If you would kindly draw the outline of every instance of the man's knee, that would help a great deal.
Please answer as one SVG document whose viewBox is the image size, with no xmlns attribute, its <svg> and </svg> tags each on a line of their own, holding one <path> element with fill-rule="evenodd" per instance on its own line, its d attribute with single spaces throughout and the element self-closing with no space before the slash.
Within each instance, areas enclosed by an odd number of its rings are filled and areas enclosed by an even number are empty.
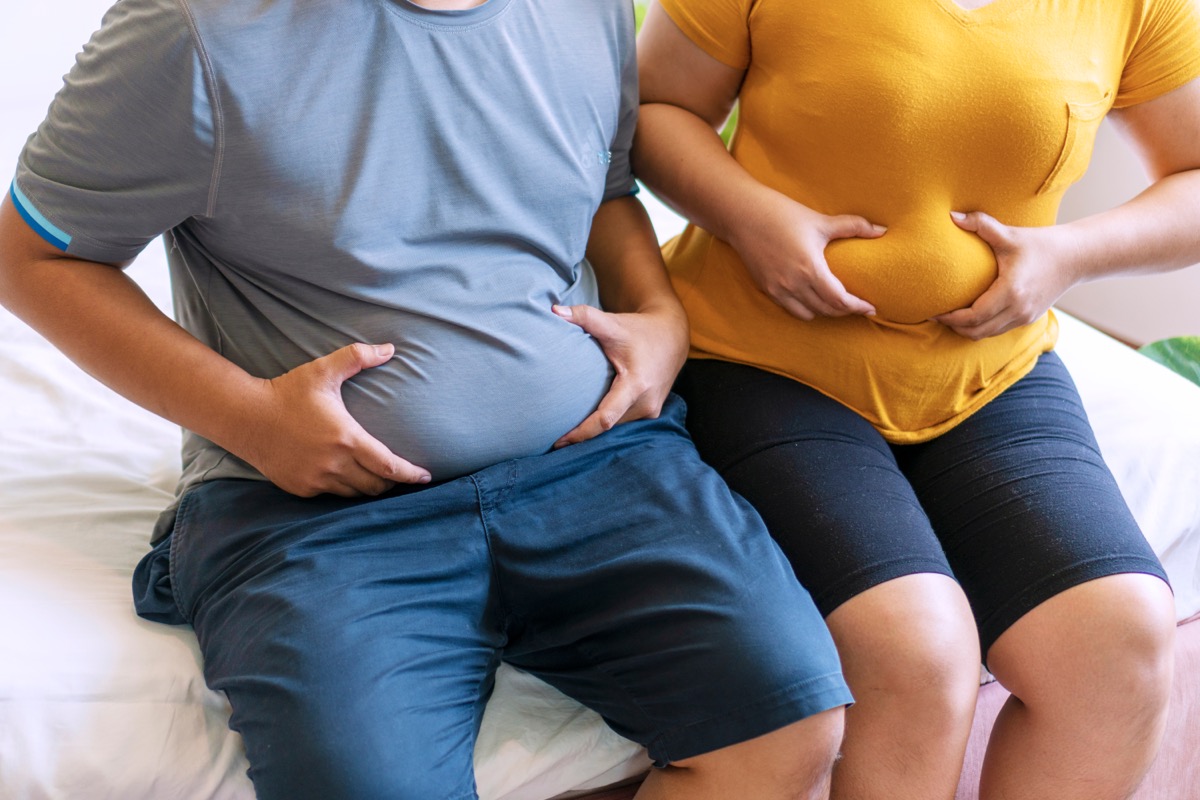
<svg viewBox="0 0 1200 800">
<path fill-rule="evenodd" d="M 258 800 L 415 800 L 475 798 L 473 763 L 475 719 L 470 713 L 463 714 L 393 702 L 410 689 L 372 693 L 354 676 L 346 674 L 343 686 L 309 677 L 303 690 L 242 703 L 244 696 L 232 695 L 235 727 L 242 732 Z"/>
<path fill-rule="evenodd" d="M 749 796 L 787 800 L 804 800 L 827 797 L 832 770 L 842 741 L 844 712 L 841 706 L 814 715 L 759 737 L 672 764 L 672 768 L 688 770 L 704 785 L 740 787 L 739 792 Z"/>
</svg>

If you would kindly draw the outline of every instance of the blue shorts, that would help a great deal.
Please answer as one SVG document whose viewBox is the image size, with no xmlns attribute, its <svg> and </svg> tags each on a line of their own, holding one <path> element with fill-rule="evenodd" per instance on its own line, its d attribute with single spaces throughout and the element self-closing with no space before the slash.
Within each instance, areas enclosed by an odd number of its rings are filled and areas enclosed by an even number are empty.
<svg viewBox="0 0 1200 800">
<path fill-rule="evenodd" d="M 689 361 L 676 385 L 689 404 L 688 424 L 703 458 L 718 469 L 734 489 L 754 504 L 791 560 L 800 579 L 825 615 L 859 593 L 886 581 L 913 573 L 941 573 L 958 579 L 975 614 L 984 655 L 999 636 L 1020 617 L 1054 595 L 1086 581 L 1118 573 L 1145 573 L 1168 579 L 1138 527 L 1102 457 L 1072 379 L 1056 353 L 1046 353 L 1029 374 L 950 431 L 926 443 L 890 446 L 864 418 L 807 385 L 751 367 L 719 361 Z"/>
<path fill-rule="evenodd" d="M 834 646 L 819 614 L 753 510 L 701 462 L 683 427 L 683 402 L 672 396 L 660 419 L 623 424 L 596 439 L 539 456 L 505 462 L 460 479 L 427 487 L 405 487 L 376 499 L 296 498 L 263 481 L 214 481 L 188 491 L 179 506 L 173 532 L 139 564 L 134 587 L 139 614 L 159 621 L 192 623 L 199 638 L 208 686 L 227 693 L 233 709 L 231 726 L 243 735 L 258 798 L 474 798 L 472 747 L 500 659 L 534 674 L 601 714 L 614 730 L 646 747 L 660 765 L 768 733 L 812 714 L 851 702 Z"/>
</svg>

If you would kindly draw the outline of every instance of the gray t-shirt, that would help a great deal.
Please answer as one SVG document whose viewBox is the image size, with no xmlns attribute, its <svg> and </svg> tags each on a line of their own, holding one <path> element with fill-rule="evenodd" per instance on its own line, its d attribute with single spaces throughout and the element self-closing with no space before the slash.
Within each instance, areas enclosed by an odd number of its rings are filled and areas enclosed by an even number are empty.
<svg viewBox="0 0 1200 800">
<path fill-rule="evenodd" d="M 627 0 L 492 0 L 467 11 L 433 12 L 403 0 L 120 0 L 83 51 L 43 123 L 22 152 L 11 194 L 31 227 L 72 255 L 105 262 L 125 262 L 165 230 L 178 321 L 199 339 L 255 376 L 273 377 L 352 342 L 395 343 L 396 358 L 349 381 L 342 392 L 351 415 L 393 451 L 445 480 L 512 457 L 542 453 L 593 410 L 610 383 L 610 366 L 594 339 L 550 311 L 552 303 L 598 303 L 594 275 L 583 257 L 591 220 L 601 202 L 635 190 L 628 157 L 637 108 L 632 6 Z M 183 489 L 202 479 L 262 476 L 207 440 L 185 431 Z"/>
</svg>

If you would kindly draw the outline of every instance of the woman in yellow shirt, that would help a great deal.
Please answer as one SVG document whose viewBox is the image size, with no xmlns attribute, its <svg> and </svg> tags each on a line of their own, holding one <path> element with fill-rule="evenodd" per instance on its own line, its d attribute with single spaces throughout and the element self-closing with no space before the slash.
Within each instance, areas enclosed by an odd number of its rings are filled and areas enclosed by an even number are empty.
<svg viewBox="0 0 1200 800">
<path fill-rule="evenodd" d="M 1128 798 L 1152 760 L 1162 734 L 1173 663 L 1173 604 L 1167 581 L 1102 461 L 1071 380 L 1052 351 L 1058 327 L 1048 307 L 1074 283 L 1114 274 L 1179 268 L 1200 260 L 1200 16 L 1191 0 L 816 0 L 663 0 L 651 7 L 639 43 L 643 103 L 634 162 L 641 179 L 694 223 L 663 250 L 692 325 L 692 355 L 676 386 L 689 402 L 689 425 L 702 453 L 763 515 L 832 629 L 857 704 L 847 712 L 843 759 L 834 771 L 834 798 L 952 799 L 972 719 L 980 657 L 1013 695 L 995 725 L 983 770 L 981 798 Z M 1155 181 L 1145 193 L 1116 209 L 1069 224 L 1054 224 L 1062 193 L 1086 168 L 1097 127 L 1107 113 L 1129 137 Z M 716 135 L 737 100 L 739 127 L 728 151 Z"/>
</svg>

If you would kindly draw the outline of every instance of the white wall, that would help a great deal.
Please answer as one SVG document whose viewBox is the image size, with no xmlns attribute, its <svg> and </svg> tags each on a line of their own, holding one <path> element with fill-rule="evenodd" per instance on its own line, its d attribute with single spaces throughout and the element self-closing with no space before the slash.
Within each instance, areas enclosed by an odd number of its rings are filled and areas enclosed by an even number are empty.
<svg viewBox="0 0 1200 800">
<path fill-rule="evenodd" d="M 1178 335 L 1200 335 L 1200 265 L 1176 272 L 1149 276 L 1113 278 L 1081 285 L 1068 292 L 1057 305 L 1126 341 L 1138 344 Z M 1085 177 L 1068 191 L 1060 213 L 1060 220 L 1071 220 L 1115 206 L 1140 192 L 1147 184 L 1147 180 L 1135 158 L 1107 121 L 1101 128 L 1090 168 Z"/>
</svg>

